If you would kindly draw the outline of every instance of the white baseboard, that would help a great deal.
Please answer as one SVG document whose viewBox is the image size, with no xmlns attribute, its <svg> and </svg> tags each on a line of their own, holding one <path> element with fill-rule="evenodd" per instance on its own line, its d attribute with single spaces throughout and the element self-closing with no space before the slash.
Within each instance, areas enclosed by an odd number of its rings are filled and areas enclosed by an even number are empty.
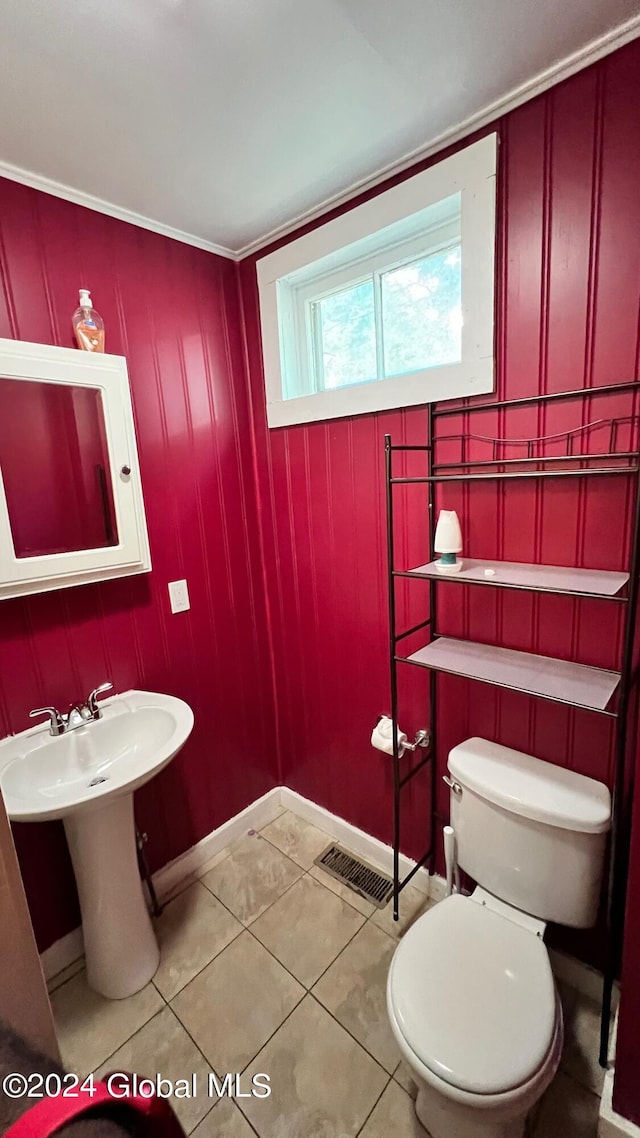
<svg viewBox="0 0 640 1138">
<path fill-rule="evenodd" d="M 597 1138 L 640 1138 L 640 1128 L 633 1123 L 616 1112 L 612 1105 L 612 1096 L 615 1070 L 612 1065 L 605 1074 L 598 1118 Z"/>
<path fill-rule="evenodd" d="M 322 830 L 335 840 L 347 846 L 350 851 L 370 862 L 389 875 L 393 874 L 393 848 L 389 846 L 350 823 L 287 787 L 281 787 L 280 791 L 281 795 L 281 805 Z M 423 892 L 430 895 L 430 876 L 426 868 L 420 867 L 411 882 Z M 400 865 L 401 873 L 404 877 L 416 863 L 409 858 L 400 854 Z"/>
<path fill-rule="evenodd" d="M 186 851 L 154 873 L 152 879 L 159 900 L 163 900 L 172 893 L 181 882 L 193 875 L 210 859 L 250 828 L 261 828 L 275 817 L 280 806 L 281 788 L 276 787 L 259 798 Z M 82 928 L 78 927 L 55 942 L 41 954 L 41 964 L 47 982 L 83 955 Z"/>
<path fill-rule="evenodd" d="M 325 832 L 328 836 L 389 875 L 393 873 L 393 849 L 378 839 L 287 787 L 276 787 L 258 799 L 154 874 L 153 883 L 160 900 L 167 898 L 187 879 L 194 876 L 203 865 L 250 828 L 260 829 L 275 817 L 280 806 L 288 809 Z M 577 960 L 556 951 L 551 951 L 552 968 L 557 977 L 592 999 L 601 999 L 602 979 L 600 974 Z M 48 981 L 83 954 L 82 929 L 77 928 L 56 942 L 41 954 L 41 960 L 45 977 Z M 425 867 L 420 867 L 411 883 L 435 900 L 442 900 L 446 894 L 446 881 L 438 875 L 430 875 Z M 416 862 L 401 854 L 400 863 L 402 877 L 410 872 Z"/>
<path fill-rule="evenodd" d="M 575 989 L 588 998 L 598 1003 L 602 1002 L 603 986 L 603 978 L 602 973 L 573 957 L 555 949 L 548 949 L 554 977 Z M 614 1001 L 617 1001 L 617 984 L 614 993 Z"/>
<path fill-rule="evenodd" d="M 154 874 L 153 880 L 159 899 L 166 898 L 218 853 L 249 829 L 261 829 L 276 816 L 281 806 L 290 810 L 389 875 L 393 873 L 393 848 L 287 787 L 277 787 L 265 794 Z M 602 975 L 576 959 L 555 950 L 549 950 L 555 976 L 591 999 L 600 1000 L 602 992 Z M 640 1129 L 613 1110 L 611 1101 L 614 1073 L 613 1062 L 605 1077 L 598 1124 L 598 1138 L 640 1138 Z M 45 977 L 48 981 L 83 955 L 82 929 L 77 928 L 56 942 L 40 956 Z M 430 875 L 425 867 L 420 867 L 412 880 L 416 887 L 437 901 L 446 896 L 446 881 L 438 875 Z M 402 854 L 400 858 L 401 873 L 404 877 L 416 863 Z M 612 1034 L 611 1055 L 615 1054 L 615 1030 L 617 1026 L 615 1022 Z"/>
<path fill-rule="evenodd" d="M 618 1020 L 618 1013 L 616 1012 L 612 1028 L 609 1049 L 610 1063 L 605 1075 L 599 1110 L 597 1138 L 640 1138 L 640 1127 L 616 1112 L 612 1105 L 612 1097 L 615 1074 L 615 1056 Z"/>
<path fill-rule="evenodd" d="M 153 883 L 159 900 L 163 900 L 186 878 L 197 872 L 203 865 L 249 829 L 260 829 L 276 816 L 281 800 L 281 788 L 276 787 L 259 798 L 202 839 L 189 849 L 153 874 Z"/>
<path fill-rule="evenodd" d="M 49 981 L 65 968 L 74 962 L 83 955 L 84 951 L 82 928 L 78 927 L 55 942 L 41 954 L 40 958 L 45 980 Z"/>
<path fill-rule="evenodd" d="M 160 899 L 167 897 L 218 853 L 250 828 L 261 829 L 276 816 L 280 806 L 290 810 L 386 873 L 391 875 L 393 871 L 393 848 L 287 787 L 277 787 L 262 796 L 153 875 L 153 882 Z M 555 976 L 591 999 L 600 1000 L 602 992 L 602 975 L 578 960 L 554 950 L 549 951 Z M 616 1113 L 612 1107 L 614 1067 L 613 1061 L 605 1077 L 598 1124 L 598 1138 L 640 1138 L 640 1128 Z M 82 928 L 77 928 L 56 942 L 40 956 L 45 977 L 48 981 L 83 955 Z M 412 879 L 416 887 L 437 901 L 446 896 L 446 881 L 438 875 L 432 875 L 422 866 Z M 415 864 L 410 858 L 400 855 L 401 872 L 404 877 Z M 617 1022 L 613 1023 L 611 1055 L 615 1055 L 615 1037 Z"/>
</svg>

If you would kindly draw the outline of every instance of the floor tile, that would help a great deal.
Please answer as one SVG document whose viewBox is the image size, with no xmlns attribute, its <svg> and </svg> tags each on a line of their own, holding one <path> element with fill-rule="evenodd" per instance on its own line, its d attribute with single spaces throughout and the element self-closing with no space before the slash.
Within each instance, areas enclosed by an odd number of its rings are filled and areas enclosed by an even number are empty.
<svg viewBox="0 0 640 1138">
<path fill-rule="evenodd" d="M 163 908 L 186 890 L 192 887 L 198 880 L 198 875 L 194 872 L 175 882 L 167 888 L 163 888 L 156 892 L 157 897 L 160 904 Z"/>
<path fill-rule="evenodd" d="M 355 908 L 366 917 L 371 916 L 376 909 L 375 905 L 361 896 L 318 866 L 314 864 L 309 871 L 309 875 Z"/>
<path fill-rule="evenodd" d="M 156 928 L 161 950 L 160 965 L 154 977 L 154 983 L 166 1000 L 170 1000 L 244 928 L 203 884 L 196 882 L 169 903 L 156 923 Z"/>
<path fill-rule="evenodd" d="M 312 866 L 315 860 L 331 842 L 331 838 L 324 832 L 289 811 L 286 811 L 263 829 L 262 833 L 270 842 L 303 868 L 308 869 Z"/>
<path fill-rule="evenodd" d="M 537 1124 L 534 1133 L 536 1138 L 596 1138 L 598 1121 L 599 1098 L 582 1087 L 574 1080 L 560 1072 L 543 1098 Z"/>
<path fill-rule="evenodd" d="M 244 931 L 174 998 L 171 1006 L 218 1075 L 240 1071 L 256 1054 L 292 1010 L 305 991 L 248 931 Z"/>
<path fill-rule="evenodd" d="M 227 857 L 231 851 L 231 846 L 227 846 L 211 857 L 198 868 L 196 872 L 196 876 L 199 880 L 211 869 L 222 862 Z"/>
<path fill-rule="evenodd" d="M 413 1073 L 407 1062 L 403 1059 L 394 1073 L 394 1078 L 403 1088 L 414 1101 L 417 1097 L 418 1089 Z"/>
<path fill-rule="evenodd" d="M 95 1070 L 110 1055 L 162 1008 L 164 1001 L 151 983 L 134 995 L 124 1000 L 109 1000 L 89 989 L 84 970 L 51 994 L 51 1005 L 59 1044 L 64 1065 L 73 1072 L 83 1075 Z"/>
<path fill-rule="evenodd" d="M 360 1133 L 360 1138 L 428 1138 L 427 1132 L 419 1122 L 415 1112 L 415 1104 L 406 1092 L 391 1080 Z"/>
<path fill-rule="evenodd" d="M 390 1074 L 395 1071 L 400 1055 L 389 1024 L 386 1003 L 386 985 L 388 969 L 397 943 L 369 921 L 357 934 L 314 987 L 313 993 L 335 1017 L 378 1061 Z"/>
<path fill-rule="evenodd" d="M 578 992 L 563 981 L 555 978 L 556 987 L 561 1001 L 565 1026 L 573 1012 L 578 996 Z"/>
<path fill-rule="evenodd" d="M 400 894 L 399 905 L 399 921 L 395 922 L 393 918 L 393 903 L 391 899 L 384 909 L 376 909 L 371 918 L 372 922 L 395 939 L 399 939 L 410 926 L 434 904 L 424 892 L 409 884 Z"/>
<path fill-rule="evenodd" d="M 247 1077 L 262 1071 L 270 1076 L 272 1093 L 268 1099 L 243 1099 L 242 1110 L 262 1138 L 351 1138 L 356 1135 L 382 1092 L 388 1077 L 382 1069 L 310 995 L 304 999 L 247 1069 Z"/>
<path fill-rule="evenodd" d="M 310 987 L 332 962 L 365 921 L 364 917 L 349 905 L 306 874 L 251 925 L 251 931 L 305 987 Z"/>
<path fill-rule="evenodd" d="M 278 805 L 272 808 L 272 815 L 267 822 L 262 825 L 257 827 L 261 832 L 276 819 L 286 812 L 286 808 L 281 805 Z"/>
<path fill-rule="evenodd" d="M 159 1075 L 174 1082 L 179 1079 L 190 1079 L 195 1073 L 197 1094 L 193 1097 L 172 1097 L 170 1102 L 185 1131 L 188 1135 L 211 1109 L 211 1101 L 208 1095 L 208 1083 L 209 1065 L 169 1007 L 165 1007 L 105 1062 L 98 1073 L 101 1077 L 110 1072 L 133 1072 L 142 1076 L 153 1077 Z"/>
<path fill-rule="evenodd" d="M 83 970 L 85 966 L 85 960 L 84 956 L 80 956 L 47 981 L 47 989 L 50 994 L 71 978 Z"/>
<path fill-rule="evenodd" d="M 244 925 L 252 922 L 286 891 L 303 873 L 301 868 L 258 834 L 244 836 L 232 849 L 229 856 L 203 876 L 202 881 Z"/>
<path fill-rule="evenodd" d="M 230 1099 L 221 1099 L 219 1103 L 212 1109 L 194 1131 L 192 1138 L 255 1138 L 255 1132 L 248 1123 L 235 1103 Z"/>
<path fill-rule="evenodd" d="M 565 1039 L 561 1066 L 563 1071 L 575 1078 L 582 1086 L 601 1095 L 605 1072 L 598 1062 L 600 1029 L 600 1007 L 596 1002 L 577 992 L 576 997 L 565 1017 Z"/>
</svg>

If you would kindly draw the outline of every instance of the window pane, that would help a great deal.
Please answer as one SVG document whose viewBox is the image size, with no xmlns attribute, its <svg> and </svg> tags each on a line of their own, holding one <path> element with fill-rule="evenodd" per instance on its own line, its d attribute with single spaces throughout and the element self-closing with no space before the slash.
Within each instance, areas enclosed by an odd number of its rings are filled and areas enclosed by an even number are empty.
<svg viewBox="0 0 640 1138">
<path fill-rule="evenodd" d="M 384 273 L 381 278 L 384 346 L 384 373 L 388 376 L 461 361 L 461 246 L 456 246 Z"/>
<path fill-rule="evenodd" d="M 321 388 L 330 389 L 377 379 L 376 347 L 373 281 L 368 280 L 325 297 L 314 305 L 319 331 L 319 345 L 322 367 L 319 379 Z"/>
</svg>

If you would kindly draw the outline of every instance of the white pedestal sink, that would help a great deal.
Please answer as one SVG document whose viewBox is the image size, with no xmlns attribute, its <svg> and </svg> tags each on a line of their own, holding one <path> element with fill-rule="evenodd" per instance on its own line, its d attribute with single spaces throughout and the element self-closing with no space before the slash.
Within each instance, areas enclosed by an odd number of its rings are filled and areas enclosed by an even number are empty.
<svg viewBox="0 0 640 1138">
<path fill-rule="evenodd" d="M 193 727 L 193 713 L 187 704 L 175 697 L 139 691 L 132 691 L 101 702 L 102 718 L 54 739 L 46 727 L 37 727 L 0 741 L 0 784 L 9 817 L 14 821 L 41 821 L 62 818 L 74 869 L 81 908 L 88 981 L 92 988 L 111 999 L 124 998 L 139 990 L 151 979 L 159 963 L 159 951 L 144 897 L 138 869 L 132 793 L 165 766 L 182 747 Z"/>
</svg>

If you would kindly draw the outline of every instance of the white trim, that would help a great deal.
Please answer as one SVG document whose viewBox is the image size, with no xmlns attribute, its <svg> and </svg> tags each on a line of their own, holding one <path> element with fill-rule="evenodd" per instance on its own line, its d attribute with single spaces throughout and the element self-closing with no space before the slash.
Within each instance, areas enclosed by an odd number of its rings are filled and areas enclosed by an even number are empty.
<svg viewBox="0 0 640 1138">
<path fill-rule="evenodd" d="M 617 50 L 640 36 L 640 14 L 605 33 L 513 89 L 506 94 L 400 158 L 315 205 L 236 250 L 234 256 L 240 260 L 253 254 L 348 202 L 353 198 L 372 189 L 479 130 L 575 74 Z"/>
<path fill-rule="evenodd" d="M 276 787 L 259 798 L 176 858 L 162 867 L 151 876 L 159 900 L 163 900 L 175 890 L 178 885 L 192 876 L 208 861 L 248 829 L 263 827 L 276 816 L 281 797 L 281 788 Z M 78 927 L 55 942 L 41 954 L 41 963 L 47 982 L 83 955 L 82 927 Z"/>
<path fill-rule="evenodd" d="M 90 549 L 20 557 L 15 552 L 8 507 L 0 469 L 0 600 L 61 588 L 151 571 L 151 559 L 126 358 L 118 355 L 95 353 L 69 348 L 0 338 L 0 370 L 3 376 L 25 381 L 91 389 L 98 392 L 101 400 L 108 461 L 107 473 L 110 478 L 117 529 L 117 544 Z M 121 474 L 125 466 L 129 466 L 129 476 Z"/>
<path fill-rule="evenodd" d="M 592 967 L 577 959 L 555 949 L 549 949 L 549 955 L 554 975 L 556 979 L 579 991 L 583 996 L 601 1005 L 603 989 L 603 975 Z M 613 998 L 615 1003 L 618 997 L 618 985 L 616 984 Z"/>
<path fill-rule="evenodd" d="M 491 392 L 494 385 L 494 309 L 497 134 L 494 132 L 368 201 L 353 208 L 257 261 L 257 267 L 267 418 L 270 428 L 366 413 Z M 335 274 L 338 264 L 350 259 L 353 281 L 358 277 L 357 261 L 371 253 L 372 244 L 380 254 L 387 247 L 392 262 L 394 248 L 407 229 L 417 229 L 423 239 L 430 209 L 439 207 L 456 194 L 460 201 L 463 319 L 460 361 L 334 389 L 315 391 L 305 376 L 308 356 L 306 324 L 297 317 L 298 293 L 327 273 Z M 305 392 L 292 398 L 286 396 L 292 391 Z"/>
<path fill-rule="evenodd" d="M 153 874 L 153 882 L 160 899 L 167 897 L 183 882 L 194 876 L 204 864 L 250 828 L 260 829 L 276 815 L 279 805 L 327 833 L 330 838 L 343 844 L 351 851 L 391 875 L 393 871 L 393 848 L 326 809 L 287 787 L 276 787 L 248 806 L 168 864 Z M 590 998 L 599 998 L 603 982 L 601 975 L 578 960 L 552 950 L 550 954 L 554 975 Z M 56 942 L 40 955 L 45 977 L 48 981 L 82 955 L 82 929 L 77 928 Z M 425 867 L 420 867 L 412 880 L 416 888 L 435 900 L 442 900 L 446 894 L 446 880 L 438 875 L 430 875 Z M 415 861 L 400 854 L 400 870 L 403 877 L 414 867 Z M 604 1131 L 598 1138 L 614 1138 L 616 1131 Z M 621 1130 L 620 1134 L 633 1134 L 640 1138 L 640 1132 Z"/>
<path fill-rule="evenodd" d="M 6 162 L 0 161 L 0 176 L 62 199 L 169 238 L 231 260 L 236 261 L 240 259 L 240 255 L 228 248 L 173 227 L 160 221 L 148 217 L 42 175 L 34 173 Z"/>
<path fill-rule="evenodd" d="M 612 1096 L 615 1077 L 615 1058 L 618 1022 L 618 1012 L 616 1011 L 613 1022 L 609 1047 L 609 1065 L 605 1074 L 599 1109 L 597 1134 L 597 1138 L 640 1138 L 640 1128 L 614 1110 L 612 1104 Z"/>
<path fill-rule="evenodd" d="M 347 846 L 351 852 L 365 859 L 389 875 L 393 874 L 393 848 L 319 805 L 286 787 L 281 787 L 281 805 L 325 832 L 333 839 Z M 425 868 L 421 867 L 414 876 L 413 883 L 425 894 L 430 895 L 430 875 Z M 403 876 L 411 870 L 416 863 L 401 853 L 400 858 L 400 869 Z"/>
<path fill-rule="evenodd" d="M 153 883 L 160 900 L 166 898 L 182 881 L 191 876 L 207 862 L 233 841 L 240 837 L 250 828 L 260 829 L 276 816 L 281 797 L 281 789 L 276 787 L 262 796 L 202 839 L 185 852 L 153 874 Z"/>
<path fill-rule="evenodd" d="M 260 829 L 275 817 L 280 805 L 323 830 L 333 839 L 347 844 L 351 850 L 389 873 L 393 871 L 393 849 L 382 842 L 288 788 L 276 787 L 259 798 L 176 858 L 154 873 L 152 878 L 158 897 L 162 900 L 175 891 L 180 884 L 191 877 L 207 862 L 250 828 Z M 49 980 L 80 957 L 83 951 L 82 928 L 77 928 L 43 951 L 41 960 L 45 978 Z M 416 887 L 429 894 L 429 873 L 422 867 L 414 877 Z M 415 863 L 401 855 L 400 863 L 403 874 L 409 871 Z"/>
<path fill-rule="evenodd" d="M 76 928 L 55 942 L 41 954 L 40 958 L 45 980 L 49 981 L 64 969 L 84 955 L 84 948 L 82 930 L 81 926 Z"/>
<path fill-rule="evenodd" d="M 192 246 L 238 262 L 356 197 L 471 134 L 627 44 L 640 36 L 640 15 L 631 18 L 588 43 L 424 144 L 324 200 L 236 249 L 214 243 L 67 185 L 0 160 L 0 176 Z"/>
<path fill-rule="evenodd" d="M 612 1105 L 612 1097 L 615 1072 L 615 1068 L 612 1064 L 605 1073 L 599 1109 L 597 1131 L 597 1138 L 640 1138 L 640 1128 L 633 1123 L 616 1112 Z"/>
</svg>

